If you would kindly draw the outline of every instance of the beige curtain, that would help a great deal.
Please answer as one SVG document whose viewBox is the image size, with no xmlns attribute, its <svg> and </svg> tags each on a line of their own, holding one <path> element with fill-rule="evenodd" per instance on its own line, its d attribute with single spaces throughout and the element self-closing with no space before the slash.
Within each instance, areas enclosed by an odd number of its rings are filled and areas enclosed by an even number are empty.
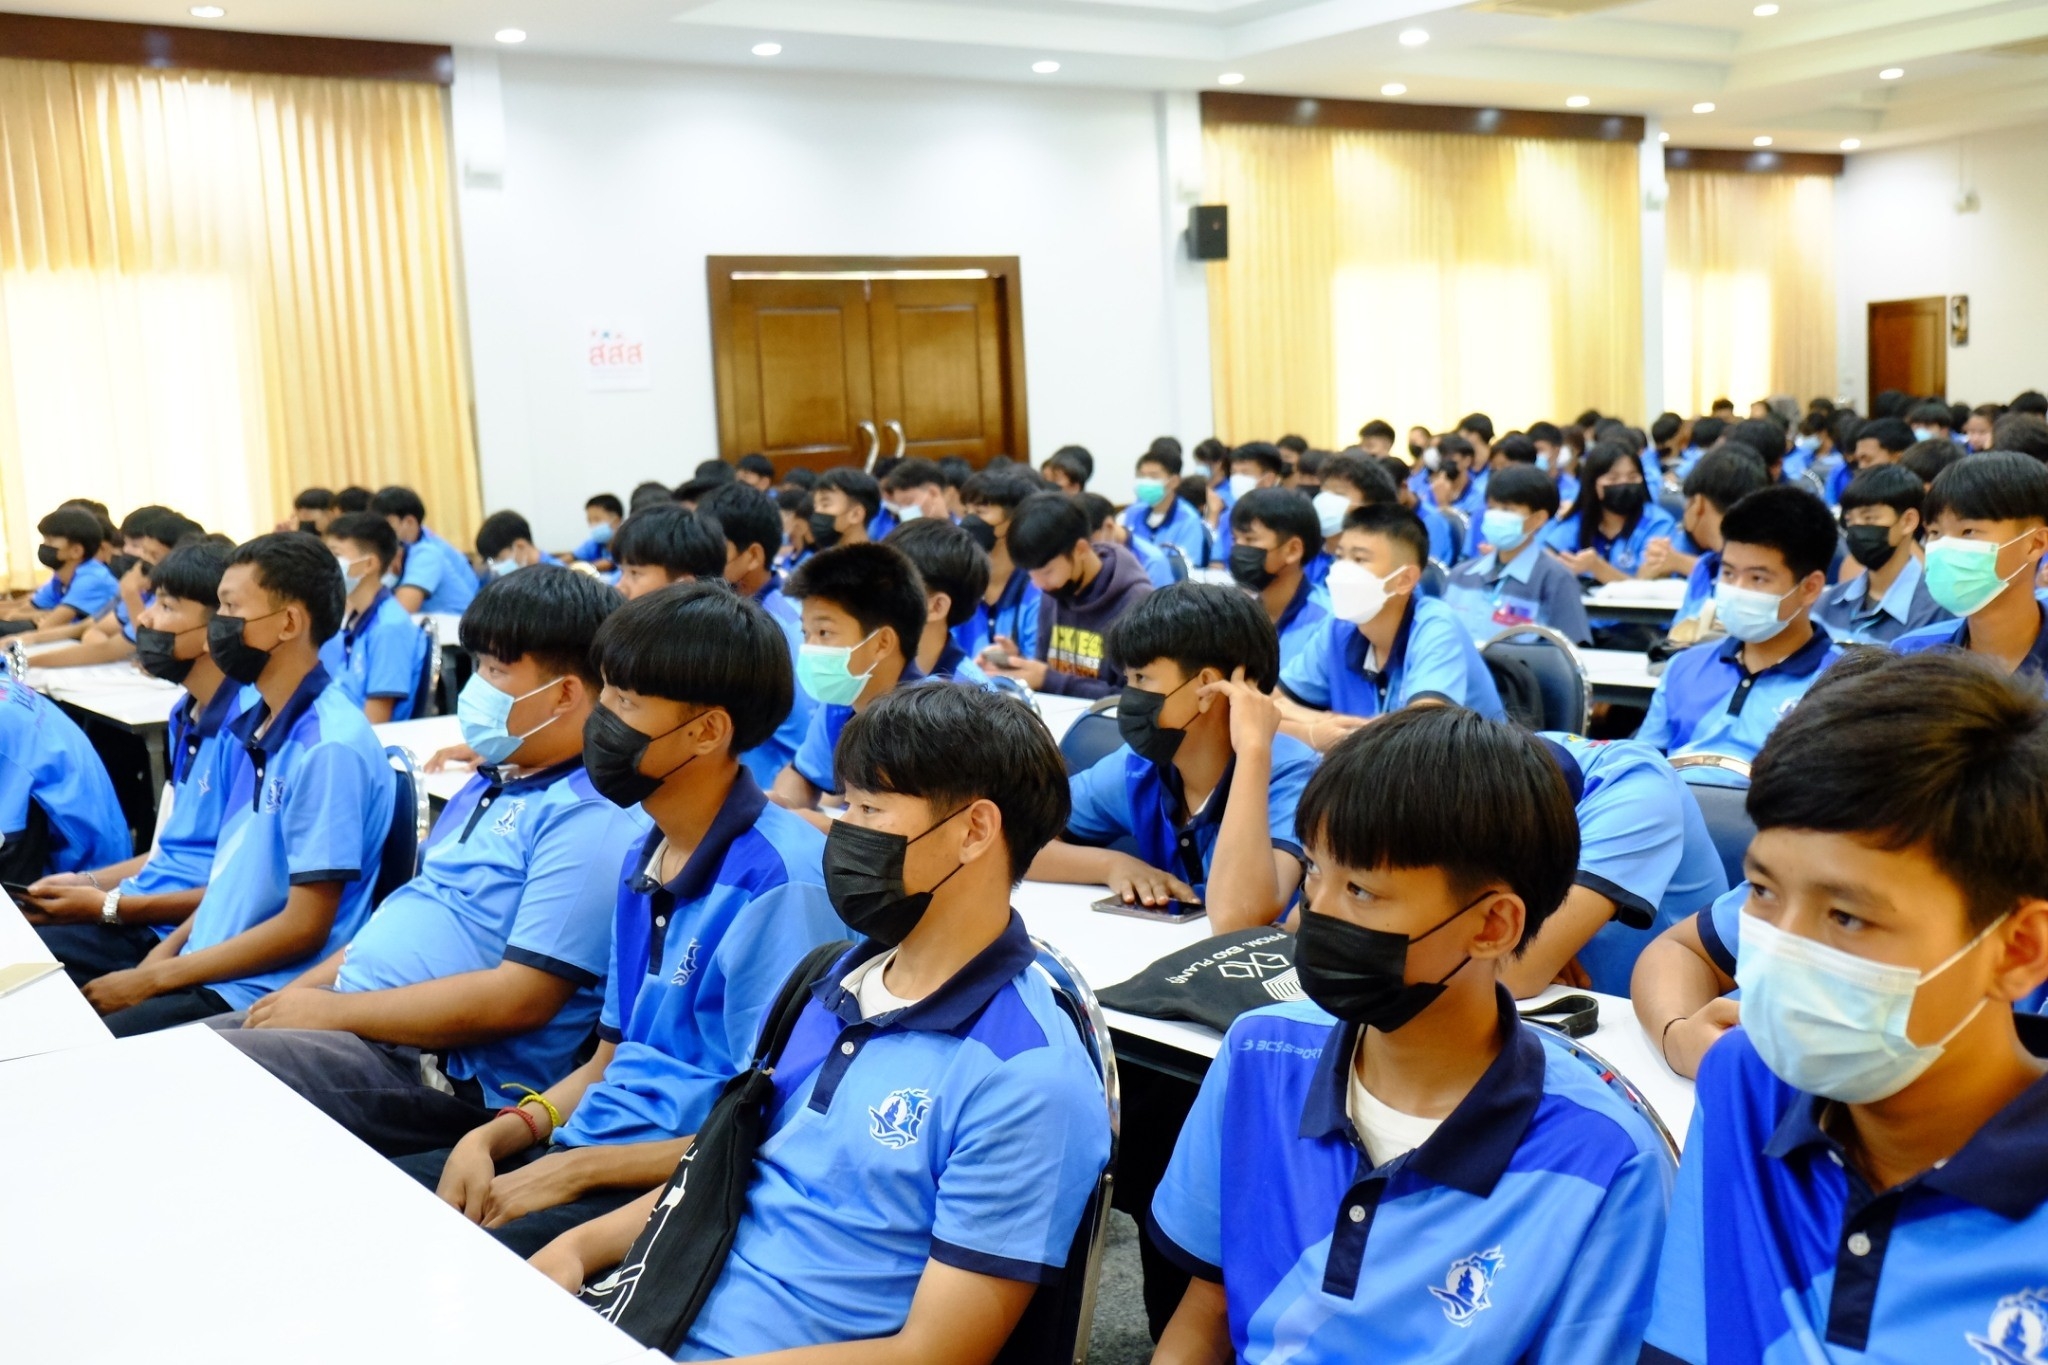
<svg viewBox="0 0 2048 1365">
<path fill-rule="evenodd" d="M 1642 404 L 1641 287 L 1637 146 L 1631 144 L 1220 124 L 1206 129 L 1207 198 L 1231 208 L 1230 260 L 1210 267 L 1212 359 L 1218 433 L 1231 443 L 1296 431 L 1317 443 L 1340 448 L 1372 417 L 1441 431 L 1469 411 L 1484 410 L 1503 428 L 1574 416 L 1586 407 L 1634 415 Z"/>
<path fill-rule="evenodd" d="M 1801 400 L 1833 394 L 1836 385 L 1833 238 L 1833 182 L 1832 177 L 1673 171 L 1669 175 L 1665 301 L 1665 393 L 1667 405 L 1680 412 L 1705 413 L 1715 398 L 1730 397 L 1742 413 L 1756 400 L 1783 393 Z"/>
<path fill-rule="evenodd" d="M 429 85 L 0 60 L 0 569 L 13 587 L 34 576 L 35 520 L 67 496 L 97 497 L 118 517 L 137 504 L 164 503 L 238 539 L 272 526 L 301 486 L 403 483 L 419 489 L 435 526 L 464 545 L 481 515 L 462 334 L 443 90 Z"/>
</svg>

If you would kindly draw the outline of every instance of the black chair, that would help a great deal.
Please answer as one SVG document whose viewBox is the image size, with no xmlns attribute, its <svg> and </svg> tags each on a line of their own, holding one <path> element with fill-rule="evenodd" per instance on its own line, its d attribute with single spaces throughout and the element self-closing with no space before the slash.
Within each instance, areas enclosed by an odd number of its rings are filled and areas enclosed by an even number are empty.
<svg viewBox="0 0 2048 1365">
<path fill-rule="evenodd" d="M 1480 650 L 1510 712 L 1510 718 L 1527 729 L 1585 734 L 1592 705 L 1591 683 L 1572 643 L 1551 628 L 1531 624 L 1510 627 L 1489 640 Z"/>
<path fill-rule="evenodd" d="M 1177 583 L 1186 581 L 1189 575 L 1189 566 L 1183 553 L 1178 546 L 1170 543 L 1158 543 L 1156 547 L 1167 561 L 1172 581 Z"/>
<path fill-rule="evenodd" d="M 411 717 L 417 720 L 437 713 L 436 700 L 439 694 L 442 671 L 442 652 L 437 625 L 433 617 L 422 615 L 418 621 L 418 627 L 425 640 L 425 649 L 413 692 Z"/>
<path fill-rule="evenodd" d="M 1059 747 L 1070 776 L 1080 773 L 1114 752 L 1123 743 L 1117 723 L 1117 709 L 1118 697 L 1113 695 L 1095 702 L 1075 721 L 1061 741 Z"/>
<path fill-rule="evenodd" d="M 1468 527 L 1468 518 L 1461 512 L 1449 506 L 1438 509 L 1451 529 L 1453 545 L 1453 554 L 1455 559 L 1463 559 L 1466 554 Z"/>
<path fill-rule="evenodd" d="M 25 682 L 30 665 L 25 646 L 19 639 L 9 639 L 6 644 L 6 666 L 7 676 L 18 682 Z"/>
<path fill-rule="evenodd" d="M 1422 569 L 1418 585 L 1421 596 L 1439 599 L 1443 597 L 1448 581 L 1448 571 L 1441 561 L 1430 558 Z"/>
<path fill-rule="evenodd" d="M 1061 1009 L 1067 1014 L 1096 1068 L 1103 1087 L 1110 1138 L 1109 1158 L 1084 1209 L 1058 1283 L 1039 1287 L 996 1360 L 996 1365 L 1084 1365 L 1091 1332 L 1101 1260 L 1112 1195 L 1120 1130 L 1120 1095 L 1117 1064 L 1109 1030 L 1094 993 L 1072 964 L 1055 948 L 1034 939 L 1039 954 L 1034 968 L 1045 976 Z"/>
<path fill-rule="evenodd" d="M 431 828 L 428 792 L 414 754 L 404 746 L 386 746 L 385 755 L 394 775 L 394 804 L 391 824 L 381 856 L 371 902 L 379 905 L 385 898 L 418 874 L 420 859 Z"/>
<path fill-rule="evenodd" d="M 1750 783 L 1750 766 L 1732 757 L 1713 754 L 1694 754 L 1672 758 L 1670 762 L 1695 798 L 1731 885 L 1744 881 L 1744 856 L 1757 831 L 1746 812 L 1746 796 Z"/>
</svg>

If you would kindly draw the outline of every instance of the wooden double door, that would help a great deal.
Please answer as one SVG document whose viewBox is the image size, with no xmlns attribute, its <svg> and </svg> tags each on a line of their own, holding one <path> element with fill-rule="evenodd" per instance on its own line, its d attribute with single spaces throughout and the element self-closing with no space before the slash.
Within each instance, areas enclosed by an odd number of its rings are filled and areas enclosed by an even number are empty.
<svg viewBox="0 0 2048 1365">
<path fill-rule="evenodd" d="M 758 450 L 781 468 L 868 465 L 881 456 L 963 457 L 978 467 L 999 453 L 1028 459 L 1019 285 L 1016 259 L 712 258 L 708 262 L 721 455 L 727 461 Z"/>
<path fill-rule="evenodd" d="M 1872 398 L 1885 391 L 1897 391 L 1921 398 L 1946 396 L 1946 355 L 1948 347 L 1947 299 L 1943 295 L 1906 300 L 1873 302 L 1868 305 L 1868 391 Z"/>
</svg>

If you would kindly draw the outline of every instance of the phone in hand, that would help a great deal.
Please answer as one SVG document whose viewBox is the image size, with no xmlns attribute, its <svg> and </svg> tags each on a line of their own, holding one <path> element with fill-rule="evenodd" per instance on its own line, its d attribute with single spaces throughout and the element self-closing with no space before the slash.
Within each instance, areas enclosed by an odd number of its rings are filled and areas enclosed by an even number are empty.
<svg viewBox="0 0 2048 1365">
<path fill-rule="evenodd" d="M 0 882 L 0 887 L 17 906 L 24 909 L 33 910 L 39 908 L 31 897 L 28 888 L 24 885 L 8 882 Z"/>
<path fill-rule="evenodd" d="M 1120 896 L 1112 895 L 1092 903 L 1095 911 L 1160 922 L 1179 924 L 1206 916 L 1206 908 L 1198 903 L 1170 900 L 1159 906 L 1148 906 L 1140 902 L 1125 902 Z"/>
<path fill-rule="evenodd" d="M 1016 658 L 996 646 L 991 645 L 981 652 L 980 659 L 984 665 L 1002 669 L 1014 668 L 1018 662 Z"/>
</svg>

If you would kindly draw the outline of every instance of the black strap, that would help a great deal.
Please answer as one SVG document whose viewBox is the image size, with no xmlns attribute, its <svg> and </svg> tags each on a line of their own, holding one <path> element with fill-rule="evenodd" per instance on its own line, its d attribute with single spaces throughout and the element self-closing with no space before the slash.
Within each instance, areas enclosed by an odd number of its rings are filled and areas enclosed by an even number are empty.
<svg viewBox="0 0 2048 1365">
<path fill-rule="evenodd" d="M 1584 993 L 1570 993 L 1538 1006 L 1519 1011 L 1524 1020 L 1548 1024 L 1557 1028 L 1571 1038 L 1583 1038 L 1597 1031 L 1599 1019 L 1599 1001 L 1592 996 Z"/>
<path fill-rule="evenodd" d="M 836 961 L 853 945 L 848 939 L 818 946 L 804 958 L 784 982 L 764 1021 L 753 1062 L 754 1068 L 772 1072 L 809 998 L 811 988 Z"/>
</svg>

